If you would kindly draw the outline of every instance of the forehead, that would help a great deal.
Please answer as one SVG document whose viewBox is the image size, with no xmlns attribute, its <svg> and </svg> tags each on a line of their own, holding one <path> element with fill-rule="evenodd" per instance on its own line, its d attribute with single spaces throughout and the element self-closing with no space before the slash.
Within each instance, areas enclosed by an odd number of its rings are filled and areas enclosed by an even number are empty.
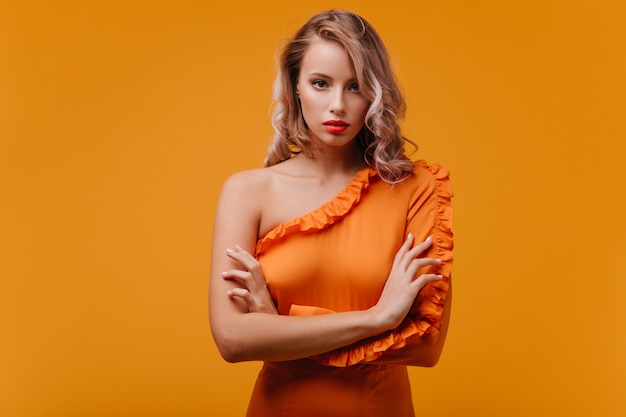
<svg viewBox="0 0 626 417">
<path fill-rule="evenodd" d="M 305 76 L 313 73 L 324 74 L 336 79 L 350 79 L 355 78 L 355 72 L 354 67 L 344 47 L 338 42 L 319 38 L 315 38 L 307 48 L 304 54 L 301 67 L 301 75 Z"/>
</svg>

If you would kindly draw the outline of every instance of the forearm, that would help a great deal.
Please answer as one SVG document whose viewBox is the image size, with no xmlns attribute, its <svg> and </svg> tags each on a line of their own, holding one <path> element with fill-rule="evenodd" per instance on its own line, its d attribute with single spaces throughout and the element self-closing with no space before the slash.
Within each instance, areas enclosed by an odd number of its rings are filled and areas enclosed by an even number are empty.
<svg viewBox="0 0 626 417">
<path fill-rule="evenodd" d="M 448 330 L 450 318 L 452 299 L 452 289 L 450 285 L 441 317 L 441 326 L 439 330 L 431 334 L 427 334 L 420 337 L 414 336 L 407 339 L 405 346 L 399 349 L 393 349 L 385 351 L 381 357 L 372 363 L 381 364 L 401 364 L 411 366 L 431 367 L 437 364 L 443 349 Z"/>
<path fill-rule="evenodd" d="M 317 316 L 299 317 L 255 313 L 235 314 L 227 323 L 217 320 L 212 322 L 213 335 L 223 357 L 230 362 L 257 360 L 270 361 L 284 361 L 309 357 L 346 346 L 366 338 L 375 336 L 387 330 L 382 320 L 378 320 L 374 311 L 368 310 L 337 313 Z"/>
<path fill-rule="evenodd" d="M 403 320 L 418 292 L 428 280 L 439 279 L 435 276 L 422 275 L 417 281 L 413 278 L 420 264 L 408 262 L 431 243 L 426 242 L 412 250 L 408 250 L 412 240 L 408 239 L 394 263 L 394 267 L 386 284 L 378 303 L 367 310 L 308 316 L 280 316 L 275 314 L 257 313 L 257 296 L 265 291 L 260 285 L 264 281 L 260 278 L 257 262 L 243 249 L 228 252 L 232 258 L 242 262 L 248 272 L 239 281 L 247 288 L 239 294 L 248 294 L 246 302 L 241 298 L 228 299 L 219 293 L 232 293 L 224 285 L 224 280 L 213 279 L 210 304 L 213 334 L 222 355 L 226 360 L 233 362 L 252 360 L 282 361 L 298 359 L 327 353 L 377 336 L 389 330 L 395 329 Z M 240 273 L 228 272 L 223 275 L 229 277 Z M 405 268 L 407 264 L 412 265 L 413 270 Z M 431 263 L 437 260 L 420 260 Z M 229 280 L 228 285 L 235 284 Z"/>
<path fill-rule="evenodd" d="M 408 339 L 406 345 L 399 349 L 393 349 L 383 352 L 381 357 L 370 363 L 375 364 L 398 364 L 410 366 L 431 367 L 437 364 L 440 356 L 442 347 L 437 342 L 441 335 L 438 333 L 426 335 L 419 337 L 415 336 Z"/>
</svg>

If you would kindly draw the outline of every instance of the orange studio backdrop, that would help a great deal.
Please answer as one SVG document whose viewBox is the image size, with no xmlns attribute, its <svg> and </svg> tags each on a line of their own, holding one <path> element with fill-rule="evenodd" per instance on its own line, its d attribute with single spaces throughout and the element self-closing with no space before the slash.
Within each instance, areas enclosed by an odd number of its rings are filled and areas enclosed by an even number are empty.
<svg viewBox="0 0 626 417">
<path fill-rule="evenodd" d="M 510 0 L 386 1 L 230 2 L 194 1 L 25 1 L 0 3 L 0 415 L 14 417 L 243 416 L 259 363 L 227 364 L 220 357 L 211 339 L 207 315 L 207 294 L 213 214 L 220 186 L 230 173 L 260 166 L 271 134 L 269 115 L 276 46 L 315 12 L 332 7 L 348 8 L 362 14 L 378 29 L 389 48 L 409 106 L 404 132 L 421 146 L 414 158 L 445 162 L 453 172 L 456 241 L 455 294 L 451 327 L 440 365 L 432 369 L 410 369 L 417 415 L 437 417 L 626 416 L 626 235 L 626 151 L 626 8 L 623 1 Z"/>
</svg>

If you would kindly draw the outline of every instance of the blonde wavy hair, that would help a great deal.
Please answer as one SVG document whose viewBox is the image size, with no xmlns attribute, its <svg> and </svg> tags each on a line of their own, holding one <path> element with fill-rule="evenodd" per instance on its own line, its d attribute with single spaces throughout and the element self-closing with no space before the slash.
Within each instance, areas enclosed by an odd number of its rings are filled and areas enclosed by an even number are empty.
<svg viewBox="0 0 626 417">
<path fill-rule="evenodd" d="M 272 123 L 275 133 L 264 162 L 265 167 L 272 166 L 290 158 L 299 153 L 312 157 L 312 146 L 296 93 L 296 88 L 304 55 L 311 42 L 319 38 L 335 41 L 344 47 L 354 67 L 360 92 L 370 102 L 364 125 L 357 137 L 366 163 L 375 169 L 380 177 L 387 182 L 396 183 L 409 176 L 413 169 L 413 164 L 405 155 L 404 144 L 409 143 L 417 148 L 413 142 L 402 136 L 398 122 L 405 116 L 405 100 L 392 71 L 388 52 L 376 31 L 366 20 L 351 12 L 343 10 L 330 10 L 316 15 L 300 28 L 286 44 L 278 61 L 278 73 L 273 88 L 274 104 Z"/>
</svg>

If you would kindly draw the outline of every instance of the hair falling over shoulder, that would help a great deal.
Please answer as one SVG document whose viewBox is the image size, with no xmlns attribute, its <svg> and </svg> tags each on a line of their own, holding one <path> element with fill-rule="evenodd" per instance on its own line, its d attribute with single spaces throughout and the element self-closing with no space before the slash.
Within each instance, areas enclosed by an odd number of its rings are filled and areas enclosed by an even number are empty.
<svg viewBox="0 0 626 417">
<path fill-rule="evenodd" d="M 405 116 L 405 101 L 392 70 L 388 52 L 376 31 L 368 22 L 356 14 L 343 10 L 333 10 L 317 14 L 301 27 L 287 43 L 279 57 L 278 72 L 273 88 L 274 106 L 272 121 L 275 133 L 263 166 L 271 166 L 288 159 L 300 152 L 308 156 L 312 155 L 308 131 L 299 106 L 296 91 L 296 87 L 304 54 L 310 43 L 317 38 L 335 41 L 344 47 L 354 67 L 361 93 L 369 100 L 370 104 L 366 117 L 365 125 L 357 137 L 367 164 L 376 169 L 380 177 L 387 182 L 396 183 L 407 177 L 413 171 L 413 163 L 405 156 L 404 147 L 405 143 L 415 144 L 402 136 L 398 122 Z"/>
</svg>

